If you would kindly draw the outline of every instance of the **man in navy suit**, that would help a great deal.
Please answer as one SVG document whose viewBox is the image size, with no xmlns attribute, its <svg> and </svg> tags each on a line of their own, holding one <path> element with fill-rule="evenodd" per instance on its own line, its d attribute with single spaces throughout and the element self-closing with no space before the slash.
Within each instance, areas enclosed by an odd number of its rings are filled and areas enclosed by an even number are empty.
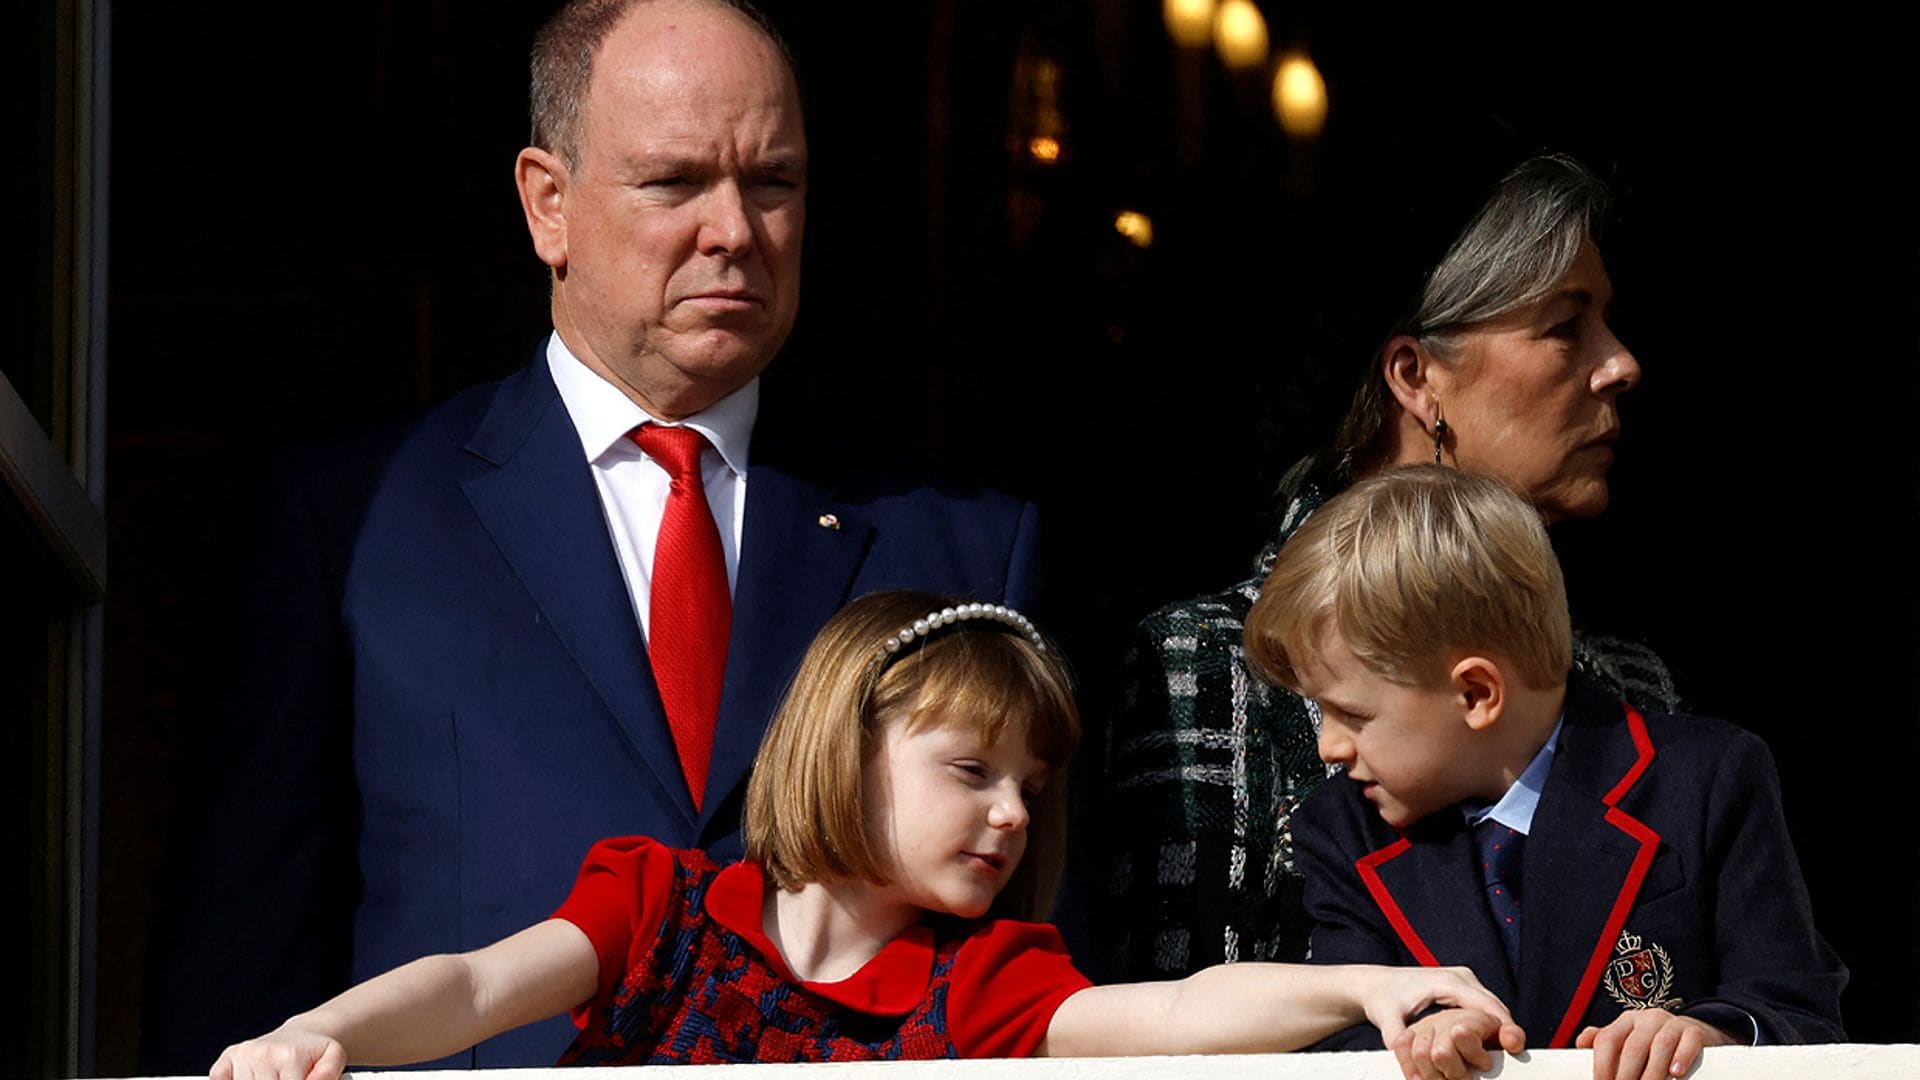
<svg viewBox="0 0 1920 1080">
<path fill-rule="evenodd" d="M 1295 844 L 1304 864 L 1313 962 L 1465 965 L 1510 1007 L 1520 1031 L 1481 1014 L 1448 1009 L 1415 1022 L 1393 1045 L 1409 1075 L 1458 1076 L 1489 1067 L 1488 1044 L 1594 1047 L 1596 1080 L 1686 1073 L 1704 1045 L 1843 1040 L 1838 1001 L 1847 973 L 1817 932 L 1783 820 L 1771 759 L 1759 739 L 1719 720 L 1669 715 L 1646 718 L 1591 684 L 1569 678 L 1570 638 L 1563 580 L 1537 513 L 1498 481 L 1435 466 L 1390 471 L 1355 486 L 1317 510 L 1284 549 L 1245 624 L 1248 654 L 1266 674 L 1316 703 L 1321 757 L 1346 769 L 1345 781 L 1324 785 L 1296 815 Z M 1322 1045 L 1342 1049 L 1379 1048 L 1379 1033 L 1352 1029 Z"/>
<path fill-rule="evenodd" d="M 645 833 L 667 844 L 738 855 L 739 793 L 765 724 L 812 633 L 846 600 L 876 589 L 909 586 L 1029 606 L 1037 540 L 1032 507 L 1001 495 L 937 490 L 914 477 L 880 477 L 870 463 L 814 465 L 762 429 L 758 378 L 783 345 L 797 312 L 808 153 L 796 85 L 782 45 L 757 15 L 719 0 L 582 0 L 560 12 L 535 42 L 532 146 L 520 153 L 515 176 L 536 254 L 551 270 L 553 335 L 520 373 L 455 397 L 406 433 L 381 467 L 361 473 L 324 461 L 283 481 L 322 495 L 289 499 L 273 572 L 286 608 L 260 611 L 258 662 L 220 710 L 221 760 L 183 873 L 186 890 L 148 1019 L 149 1068 L 204 1068 L 221 1048 L 362 978 L 424 953 L 472 948 L 542 919 L 563 899 L 586 848 L 603 835 Z M 660 602 L 672 514 L 701 518 L 713 603 Z M 690 623 L 719 646 L 711 660 L 717 707 L 686 707 L 687 687 L 661 677 L 663 643 Z M 564 1020 L 507 1034 L 448 1064 L 550 1064 L 571 1038 Z M 647 428 L 695 433 L 680 473 L 642 444 Z M 311 511 L 314 501 L 350 503 L 353 512 Z"/>
</svg>

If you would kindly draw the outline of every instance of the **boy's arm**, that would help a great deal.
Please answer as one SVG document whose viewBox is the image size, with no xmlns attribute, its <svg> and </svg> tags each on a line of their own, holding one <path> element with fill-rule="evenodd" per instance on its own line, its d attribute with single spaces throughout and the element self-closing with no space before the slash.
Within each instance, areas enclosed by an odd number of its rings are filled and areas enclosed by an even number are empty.
<svg viewBox="0 0 1920 1080">
<path fill-rule="evenodd" d="M 1182 980 L 1089 987 L 1066 999 L 1055 1012 L 1039 1052 L 1043 1056 L 1082 1056 L 1256 1052 L 1293 1050 L 1357 1022 L 1369 1022 L 1390 1040 L 1405 1027 L 1406 1019 L 1434 1005 L 1454 1005 L 1493 1015 L 1511 1029 L 1511 1038 L 1522 1038 L 1505 1007 L 1465 969 L 1238 963 L 1211 967 Z"/>
<path fill-rule="evenodd" d="M 1307 914 L 1313 923 L 1308 961 L 1314 964 L 1365 964 L 1406 965 L 1414 962 L 1397 941 L 1354 869 L 1354 858 L 1344 850 L 1326 823 L 1347 812 L 1340 786 L 1349 783 L 1338 775 L 1306 802 L 1294 816 L 1295 852 L 1305 879 L 1304 900 Z M 1327 1035 L 1313 1048 L 1324 1050 L 1365 1050 L 1385 1048 L 1388 1040 L 1371 1024 L 1359 1023 Z"/>
<path fill-rule="evenodd" d="M 1816 929 L 1809 900 L 1787 830 L 1774 764 L 1766 747 L 1757 737 L 1739 731 L 1714 770 L 1706 838 L 1706 880 L 1715 883 L 1714 930 L 1719 979 L 1715 998 L 1690 1003 L 1683 1013 L 1722 1001 L 1753 1016 L 1761 1043 L 1802 1043 L 1844 1041 L 1838 999 L 1847 979 L 1846 969 Z"/>
<path fill-rule="evenodd" d="M 593 997 L 598 985 L 598 956 L 584 932 L 567 920 L 550 919 L 482 949 L 464 954 L 430 956 L 403 965 L 354 987 L 310 1011 L 291 1018 L 272 1033 L 229 1047 L 210 1071 L 211 1080 L 333 1080 L 347 1064 L 394 1065 L 433 1059 L 465 1048 L 514 1027 L 558 1014 Z"/>
</svg>

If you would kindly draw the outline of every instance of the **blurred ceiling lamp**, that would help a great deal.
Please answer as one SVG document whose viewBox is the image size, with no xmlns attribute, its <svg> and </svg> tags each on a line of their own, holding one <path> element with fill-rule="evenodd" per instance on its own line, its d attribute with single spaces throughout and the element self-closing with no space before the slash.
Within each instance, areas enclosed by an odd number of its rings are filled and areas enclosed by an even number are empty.
<svg viewBox="0 0 1920 1080">
<path fill-rule="evenodd" d="M 1114 217 L 1114 227 L 1116 231 L 1137 247 L 1144 249 L 1152 247 L 1153 239 L 1152 220 L 1145 214 L 1131 210 L 1122 210 Z"/>
<path fill-rule="evenodd" d="M 1265 63 L 1268 53 L 1269 40 L 1266 24 L 1259 10 L 1251 0 L 1222 0 L 1217 9 L 1213 24 L 1213 36 L 1215 47 L 1223 63 L 1229 67 L 1241 69 L 1257 67 Z"/>
<path fill-rule="evenodd" d="M 1019 133 L 1015 144 L 1036 164 L 1046 166 L 1058 164 L 1064 156 L 1067 126 L 1061 103 L 1062 72 L 1058 63 L 1046 57 L 1023 51 L 1016 61 L 1014 96 Z"/>
<path fill-rule="evenodd" d="M 1212 39 L 1216 0 L 1163 0 L 1163 18 L 1170 37 L 1178 45 L 1185 48 L 1205 48 Z"/>
<path fill-rule="evenodd" d="M 1312 138 L 1318 136 L 1324 125 L 1328 108 L 1327 90 L 1323 76 L 1303 51 L 1294 51 L 1284 56 L 1277 68 L 1272 88 L 1272 103 L 1277 120 L 1288 135 L 1297 138 Z"/>
</svg>

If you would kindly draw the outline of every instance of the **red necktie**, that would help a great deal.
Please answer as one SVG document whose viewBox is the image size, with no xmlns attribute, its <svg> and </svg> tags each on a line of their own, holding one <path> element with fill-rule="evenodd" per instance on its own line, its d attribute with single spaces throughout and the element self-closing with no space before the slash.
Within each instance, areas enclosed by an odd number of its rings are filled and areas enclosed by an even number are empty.
<svg viewBox="0 0 1920 1080">
<path fill-rule="evenodd" d="M 731 619 L 731 607 L 726 568 L 719 533 L 704 493 L 700 465 L 700 452 L 708 446 L 706 438 L 691 428 L 645 424 L 630 435 L 642 451 L 665 469 L 671 480 L 655 548 L 650 590 L 649 658 L 694 807 L 701 808 L 722 690 Z"/>
</svg>

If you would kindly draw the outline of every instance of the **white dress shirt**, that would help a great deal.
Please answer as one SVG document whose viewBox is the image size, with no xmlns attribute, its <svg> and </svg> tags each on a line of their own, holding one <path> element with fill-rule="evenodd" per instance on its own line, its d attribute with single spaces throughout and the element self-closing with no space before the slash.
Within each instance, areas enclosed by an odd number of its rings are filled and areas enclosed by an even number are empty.
<svg viewBox="0 0 1920 1080">
<path fill-rule="evenodd" d="M 721 539 L 730 592 L 735 588 L 747 490 L 749 445 L 758 407 L 758 378 L 700 412 L 671 424 L 657 420 L 572 354 L 557 332 L 550 336 L 546 355 L 554 382 L 578 434 L 600 497 L 609 532 L 644 640 L 650 627 L 650 585 L 656 542 L 670 485 L 668 472 L 630 440 L 629 433 L 643 423 L 688 426 L 705 436 L 711 448 L 701 451 L 702 485 Z"/>
</svg>

